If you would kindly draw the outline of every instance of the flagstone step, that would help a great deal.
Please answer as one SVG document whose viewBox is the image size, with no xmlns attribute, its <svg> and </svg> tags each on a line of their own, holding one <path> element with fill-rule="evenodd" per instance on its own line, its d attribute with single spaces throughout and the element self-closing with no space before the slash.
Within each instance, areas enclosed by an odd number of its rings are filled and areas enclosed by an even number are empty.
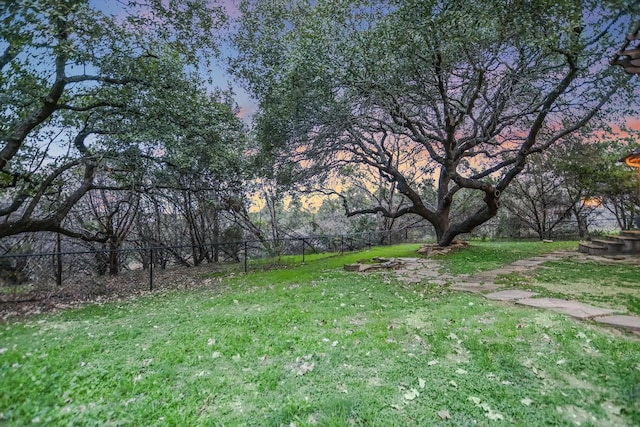
<svg viewBox="0 0 640 427">
<path fill-rule="evenodd" d="M 606 247 L 607 253 L 612 255 L 620 253 L 623 249 L 625 245 L 624 241 L 620 241 L 611 239 L 592 239 L 590 244 L 593 244 Z"/>
<path fill-rule="evenodd" d="M 635 331 L 640 331 L 640 317 L 631 316 L 625 315 L 610 315 L 612 316 L 596 317 L 594 320 L 599 323 L 605 324 L 611 326 L 618 327 Z"/>
<path fill-rule="evenodd" d="M 620 242 L 624 243 L 624 247 L 622 249 L 623 252 L 630 253 L 640 253 L 640 236 L 622 234 L 618 236 L 611 236 L 615 239 Z"/>
<path fill-rule="evenodd" d="M 620 234 L 622 236 L 634 237 L 640 239 L 640 230 L 622 230 Z"/>
<path fill-rule="evenodd" d="M 588 242 L 579 242 L 579 250 L 580 252 L 598 256 L 605 255 L 629 254 L 640 253 L 640 230 L 622 230 L 620 235 L 615 236 L 611 235 L 605 236 L 601 238 L 595 238 Z"/>
<path fill-rule="evenodd" d="M 600 244 L 593 243 L 587 242 L 579 242 L 579 252 L 586 253 L 590 255 L 605 255 L 609 254 L 609 250 L 607 246 Z"/>
<path fill-rule="evenodd" d="M 449 289 L 459 291 L 475 293 L 481 293 L 489 291 L 493 291 L 499 288 L 501 286 L 491 283 L 467 282 L 459 282 L 449 286 Z"/>
<path fill-rule="evenodd" d="M 554 311 L 566 314 L 573 317 L 583 320 L 614 314 L 614 310 L 597 307 L 575 301 L 552 298 L 528 298 L 524 299 L 516 300 L 516 304 L 524 305 L 532 307 L 548 309 Z"/>
<path fill-rule="evenodd" d="M 526 299 L 531 298 L 539 294 L 532 292 L 515 289 L 505 290 L 491 293 L 483 295 L 488 299 L 500 301 L 514 301 L 522 299 Z"/>
</svg>

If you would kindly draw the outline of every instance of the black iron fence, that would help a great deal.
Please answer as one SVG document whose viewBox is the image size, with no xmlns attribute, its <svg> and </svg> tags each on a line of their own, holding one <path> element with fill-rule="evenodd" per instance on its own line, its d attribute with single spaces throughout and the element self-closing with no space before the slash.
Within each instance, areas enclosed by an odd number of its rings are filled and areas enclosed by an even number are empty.
<svg viewBox="0 0 640 427">
<path fill-rule="evenodd" d="M 32 299 L 35 291 L 39 296 L 59 294 L 63 287 L 71 287 L 91 293 L 99 292 L 106 278 L 120 277 L 123 272 L 135 276 L 136 285 L 153 291 L 158 270 L 170 270 L 181 266 L 188 267 L 206 264 L 217 266 L 234 266 L 237 270 L 247 272 L 254 266 L 261 266 L 260 260 L 277 262 L 291 256 L 299 256 L 302 263 L 310 254 L 340 253 L 358 250 L 375 246 L 424 241 L 433 238 L 431 226 L 415 226 L 393 230 L 372 231 L 360 233 L 337 235 L 313 235 L 260 240 L 244 240 L 191 245 L 171 246 L 152 244 L 144 246 L 36 253 L 11 254 L 0 256 L 0 302 L 16 302 Z"/>
</svg>

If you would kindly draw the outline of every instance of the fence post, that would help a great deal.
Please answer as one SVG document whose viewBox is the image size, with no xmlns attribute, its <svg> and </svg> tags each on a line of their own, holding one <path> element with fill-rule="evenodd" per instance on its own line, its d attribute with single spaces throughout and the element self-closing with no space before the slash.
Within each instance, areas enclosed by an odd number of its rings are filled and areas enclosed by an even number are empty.
<svg viewBox="0 0 640 427">
<path fill-rule="evenodd" d="M 61 240 L 60 233 L 57 233 L 56 245 L 57 253 L 57 260 L 56 279 L 56 283 L 58 287 L 62 287 L 62 263 L 61 244 Z"/>
<path fill-rule="evenodd" d="M 244 241 L 244 272 L 247 273 L 248 271 L 248 242 L 246 241 Z"/>
<path fill-rule="evenodd" d="M 306 262 L 305 261 L 305 240 L 303 237 L 302 242 L 302 263 Z"/>
<path fill-rule="evenodd" d="M 153 281 L 154 251 L 152 247 L 150 247 L 149 250 L 149 291 L 153 291 Z"/>
</svg>

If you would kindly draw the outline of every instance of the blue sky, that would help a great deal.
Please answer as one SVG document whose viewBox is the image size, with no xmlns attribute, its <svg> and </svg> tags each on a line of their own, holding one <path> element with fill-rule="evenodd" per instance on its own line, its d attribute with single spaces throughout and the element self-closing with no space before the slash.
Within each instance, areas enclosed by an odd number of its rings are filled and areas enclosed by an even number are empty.
<svg viewBox="0 0 640 427">
<path fill-rule="evenodd" d="M 234 98 L 240 109 L 240 117 L 244 120 L 248 122 L 257 108 L 256 103 L 252 98 L 233 78 L 227 71 L 227 66 L 225 58 L 233 53 L 233 48 L 221 37 L 220 42 L 221 58 L 212 64 L 205 77 L 209 77 L 213 80 L 215 88 L 225 89 L 231 87 L 235 94 Z M 92 6 L 108 15 L 119 16 L 126 12 L 121 0 L 89 0 Z M 223 0 L 215 3 L 218 4 L 223 4 L 231 17 L 238 17 L 238 10 L 235 0 Z"/>
</svg>

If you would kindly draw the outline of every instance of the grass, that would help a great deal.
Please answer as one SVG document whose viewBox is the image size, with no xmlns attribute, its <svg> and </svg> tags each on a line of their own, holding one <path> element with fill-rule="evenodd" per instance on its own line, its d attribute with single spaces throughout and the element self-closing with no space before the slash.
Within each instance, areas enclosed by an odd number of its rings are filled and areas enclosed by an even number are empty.
<svg viewBox="0 0 640 427">
<path fill-rule="evenodd" d="M 528 258 L 534 257 L 541 254 L 558 250 L 577 249 L 577 242 L 571 241 L 560 241 L 547 243 L 538 241 L 529 242 L 525 241 L 503 242 L 488 241 L 486 242 L 472 242 L 472 245 L 464 250 L 455 251 L 441 258 L 445 266 L 452 274 L 472 274 L 495 269 L 518 260 Z"/>
<path fill-rule="evenodd" d="M 376 256 L 413 256 L 416 245 L 405 245 L 340 256 L 307 259 L 305 265 L 290 264 L 287 269 L 258 272 L 229 278 L 216 278 L 212 287 L 162 293 L 121 304 L 96 305 L 0 326 L 0 425 L 83 425 L 326 426 L 485 425 L 504 424 L 528 426 L 543 425 L 640 425 L 640 373 L 639 340 L 553 313 L 505 305 L 473 295 L 450 292 L 444 287 L 400 286 L 390 274 L 361 274 L 343 271 L 341 265 Z M 505 245 L 505 252 L 511 253 L 513 246 Z"/>
<path fill-rule="evenodd" d="M 282 255 L 277 257 L 248 260 L 248 273 L 267 272 L 274 274 L 278 277 L 282 276 L 286 277 L 291 274 L 286 272 L 291 269 L 306 266 L 306 268 L 299 270 L 295 274 L 315 275 L 319 269 L 334 268 L 340 268 L 347 263 L 354 263 L 365 259 L 368 263 L 373 257 L 417 257 L 416 251 L 421 244 L 399 244 L 401 245 L 373 247 L 367 250 L 348 252 L 343 254 L 333 253 L 307 253 L 304 257 L 304 263 L 302 255 Z M 245 266 L 241 263 L 234 264 L 223 264 L 216 276 L 224 276 L 230 274 L 243 273 Z"/>
</svg>

